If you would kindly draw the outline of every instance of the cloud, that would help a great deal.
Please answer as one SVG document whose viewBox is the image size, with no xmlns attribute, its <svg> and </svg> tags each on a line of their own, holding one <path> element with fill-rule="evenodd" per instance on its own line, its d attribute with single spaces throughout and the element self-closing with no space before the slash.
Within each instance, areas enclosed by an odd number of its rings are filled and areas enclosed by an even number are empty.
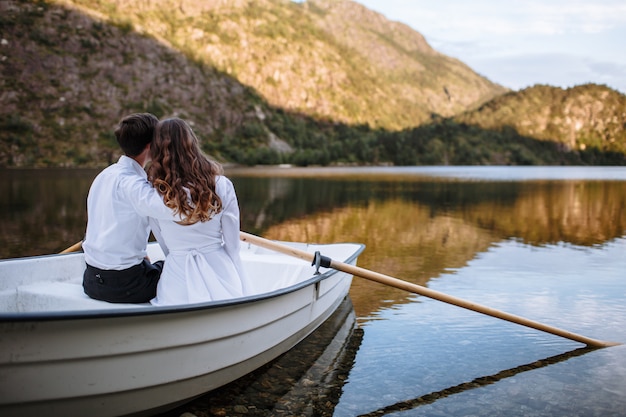
<svg viewBox="0 0 626 417">
<path fill-rule="evenodd" d="M 605 84 L 626 93 L 626 3 L 622 0 L 597 0 L 593 2 L 586 0 L 514 0 L 507 2 L 488 0 L 444 0 L 437 2 L 422 0 L 358 0 L 365 6 L 381 13 L 390 19 L 403 22 L 422 34 L 436 51 L 460 59 L 476 71 L 493 81 L 514 89 L 539 83 L 565 87 L 590 82 Z"/>
<path fill-rule="evenodd" d="M 547 35 L 581 31 L 594 33 L 626 24 L 626 5 L 623 1 L 611 0 L 604 0 L 592 2 L 577 0 L 536 0 L 503 2 L 490 0 L 478 0 L 470 2 L 462 0 L 444 0 L 437 2 L 422 0 L 409 1 L 405 0 L 388 0 L 384 2 L 373 0 L 361 0 L 362 4 L 385 15 L 389 19 L 402 21 L 424 34 L 461 38 L 500 35 Z"/>
</svg>

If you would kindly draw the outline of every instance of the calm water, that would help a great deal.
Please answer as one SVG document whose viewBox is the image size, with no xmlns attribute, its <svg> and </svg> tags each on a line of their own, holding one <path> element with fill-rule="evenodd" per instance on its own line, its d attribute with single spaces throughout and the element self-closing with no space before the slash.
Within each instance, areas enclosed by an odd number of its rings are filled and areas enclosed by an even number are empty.
<svg viewBox="0 0 626 417">
<path fill-rule="evenodd" d="M 626 168 L 578 168 L 427 167 L 423 168 L 240 169 L 227 171 L 237 189 L 242 210 L 242 229 L 274 239 L 319 242 L 355 241 L 368 245 L 358 265 L 429 287 L 433 289 L 597 339 L 626 342 Z M 356 278 L 351 289 L 352 305 L 341 310 L 328 324 L 284 357 L 242 380 L 192 402 L 171 415 L 189 411 L 197 415 L 444 416 L 626 416 L 626 345 L 588 351 L 581 344 Z M 57 171 L 0 171 L 1 202 L 0 243 L 3 258 L 58 252 L 81 239 L 85 222 L 85 196 L 96 171 L 77 170 Z"/>
</svg>

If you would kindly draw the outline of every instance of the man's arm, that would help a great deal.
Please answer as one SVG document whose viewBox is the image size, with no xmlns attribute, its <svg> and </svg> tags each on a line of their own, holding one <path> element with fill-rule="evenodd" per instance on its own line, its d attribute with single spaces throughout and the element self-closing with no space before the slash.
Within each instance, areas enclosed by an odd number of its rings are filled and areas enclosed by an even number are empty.
<svg viewBox="0 0 626 417">
<path fill-rule="evenodd" d="M 141 215 L 166 220 L 173 220 L 173 211 L 164 204 L 162 197 L 150 183 L 146 179 L 128 177 L 125 181 L 128 181 L 124 188 L 127 194 L 127 198 L 131 203 L 136 211 Z"/>
</svg>

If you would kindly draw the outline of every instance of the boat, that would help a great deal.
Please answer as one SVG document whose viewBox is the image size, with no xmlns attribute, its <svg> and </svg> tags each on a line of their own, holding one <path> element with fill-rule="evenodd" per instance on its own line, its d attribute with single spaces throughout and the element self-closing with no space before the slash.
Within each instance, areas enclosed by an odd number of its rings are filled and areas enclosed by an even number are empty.
<svg viewBox="0 0 626 417">
<path fill-rule="evenodd" d="M 296 345 L 324 322 L 348 295 L 352 277 L 349 273 L 306 262 L 250 243 L 242 243 L 241 258 L 255 288 L 253 294 L 234 299 L 175 306 L 152 306 L 148 304 L 113 304 L 91 299 L 82 292 L 82 275 L 85 267 L 83 253 L 74 253 L 0 260 L 0 413 L 3 417 L 44 415 L 105 417 L 112 416 L 147 416 L 161 413 L 237 379 L 270 362 Z M 365 246 L 357 243 L 343 243 L 320 245 L 291 242 L 280 243 L 301 252 L 323 254 L 354 265 Z M 147 254 L 153 262 L 164 258 L 158 243 L 150 243 Z"/>
</svg>

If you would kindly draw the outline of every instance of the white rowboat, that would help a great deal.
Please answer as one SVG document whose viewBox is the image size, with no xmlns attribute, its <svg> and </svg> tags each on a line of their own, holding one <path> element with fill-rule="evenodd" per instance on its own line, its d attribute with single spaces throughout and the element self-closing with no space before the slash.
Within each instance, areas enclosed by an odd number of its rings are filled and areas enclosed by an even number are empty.
<svg viewBox="0 0 626 417">
<path fill-rule="evenodd" d="M 246 243 L 242 245 L 242 261 L 255 286 L 255 294 L 236 299 L 170 307 L 154 307 L 147 304 L 111 304 L 90 299 L 82 292 L 83 254 L 78 253 L 0 260 L 0 416 L 91 416 L 149 415 L 161 412 L 241 377 L 286 352 L 313 331 L 331 315 L 348 293 L 352 277 L 349 273 L 321 267 L 318 272 L 306 262 Z M 353 265 L 365 246 L 358 244 L 312 245 L 282 242 L 301 251 L 321 253 Z M 148 252 L 152 261 L 163 258 L 159 245 L 151 244 Z"/>
</svg>

